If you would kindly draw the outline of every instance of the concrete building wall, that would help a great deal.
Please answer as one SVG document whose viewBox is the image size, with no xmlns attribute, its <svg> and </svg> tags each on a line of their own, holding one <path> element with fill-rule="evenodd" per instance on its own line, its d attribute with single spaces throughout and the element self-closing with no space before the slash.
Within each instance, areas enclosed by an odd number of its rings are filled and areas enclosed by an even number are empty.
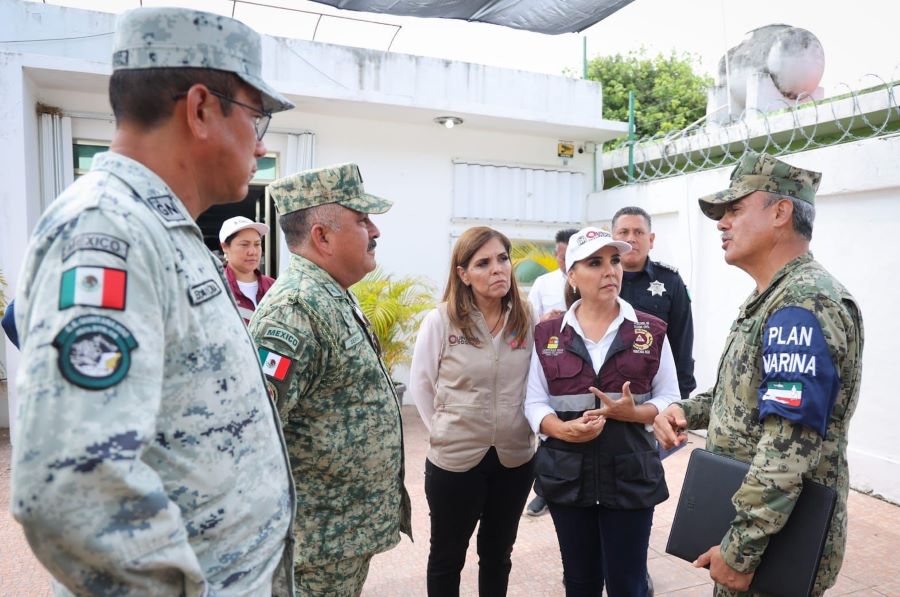
<svg viewBox="0 0 900 597">
<path fill-rule="evenodd" d="M 816 258 L 852 292 L 862 308 L 865 325 L 864 371 L 859 404 L 851 426 L 849 453 L 853 487 L 873 492 L 900 504 L 900 450 L 893 422 L 897 404 L 890 389 L 894 386 L 894 343 L 900 334 L 900 323 L 892 315 L 897 299 L 896 273 L 900 267 L 900 255 L 892 249 L 900 214 L 900 136 L 867 140 L 790 155 L 784 159 L 795 165 L 823 172 L 823 179 L 816 199 L 817 212 L 811 248 Z M 718 361 L 729 329 L 739 307 L 755 286 L 748 274 L 724 263 L 716 224 L 702 215 L 696 201 L 699 196 L 727 188 L 731 168 L 722 168 L 591 194 L 588 200 L 588 221 L 607 223 L 617 209 L 626 205 L 640 205 L 653 215 L 657 241 L 652 256 L 678 266 L 692 294 L 695 329 L 694 355 L 699 390 L 713 386 Z"/>
<path fill-rule="evenodd" d="M 594 155 L 581 153 L 564 165 L 555 154 L 559 140 L 600 142 L 624 132 L 625 124 L 602 120 L 602 90 L 597 83 L 449 61 L 263 36 L 263 77 L 298 104 L 294 111 L 276 114 L 265 140 L 271 152 L 287 160 L 290 133 L 315 132 L 315 166 L 350 161 L 359 163 L 369 190 L 397 201 L 392 212 L 376 219 L 382 231 L 378 260 L 389 273 L 423 275 L 439 286 L 445 277 L 451 237 L 472 222 L 450 220 L 454 159 L 574 169 L 594 181 Z M 0 2 L 0 39 L 33 41 L 0 43 L 0 177 L 0 264 L 9 281 L 9 294 L 14 294 L 28 238 L 41 211 L 36 103 L 57 107 L 72 118 L 72 139 L 108 142 L 115 130 L 106 98 L 115 15 L 18 0 Z M 506 223 L 506 231 L 518 238 L 541 240 L 552 237 L 556 223 L 529 222 L 527 226 Z M 448 131 L 433 122 L 436 117 L 448 114 L 464 118 L 464 125 Z M 10 380 L 15 378 L 19 353 L 6 344 L 5 359 Z M 0 382 L 0 425 L 9 425 L 6 384 Z M 290 167 L 282 163 L 281 175 L 290 173 Z"/>
</svg>

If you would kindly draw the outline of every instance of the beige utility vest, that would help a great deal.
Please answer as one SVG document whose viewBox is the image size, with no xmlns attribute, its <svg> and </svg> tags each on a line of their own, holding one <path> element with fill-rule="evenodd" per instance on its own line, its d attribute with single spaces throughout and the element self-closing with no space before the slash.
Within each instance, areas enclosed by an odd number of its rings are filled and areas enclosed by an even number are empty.
<svg viewBox="0 0 900 597">
<path fill-rule="evenodd" d="M 534 436 L 524 415 L 523 405 L 530 361 L 533 350 L 533 334 L 530 328 L 524 341 L 514 341 L 506 335 L 496 348 L 483 316 L 476 311 L 473 317 L 477 338 L 468 338 L 451 323 L 445 302 L 438 307 L 444 329 L 435 397 L 435 413 L 432 418 L 428 459 L 440 468 L 455 472 L 464 472 L 478 464 L 491 446 L 495 446 L 500 462 L 506 467 L 515 467 L 527 463 L 534 455 Z"/>
</svg>

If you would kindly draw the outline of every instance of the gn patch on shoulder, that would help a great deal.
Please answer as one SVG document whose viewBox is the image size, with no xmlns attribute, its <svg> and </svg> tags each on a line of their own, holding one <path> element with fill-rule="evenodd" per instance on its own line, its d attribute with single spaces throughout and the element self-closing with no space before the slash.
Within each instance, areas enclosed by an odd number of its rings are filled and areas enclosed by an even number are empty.
<svg viewBox="0 0 900 597">
<path fill-rule="evenodd" d="M 220 294 L 222 291 L 220 287 L 212 278 L 194 285 L 189 288 L 189 299 L 192 305 L 196 306 L 211 299 Z"/>
<path fill-rule="evenodd" d="M 176 205 L 175 200 L 171 195 L 163 195 L 159 196 L 144 198 L 144 200 L 155 213 L 166 222 L 180 222 L 188 220 L 184 214 L 180 211 Z"/>
<path fill-rule="evenodd" d="M 61 374 L 68 381 L 80 387 L 90 390 L 101 390 L 109 388 L 121 382 L 127 375 L 131 362 L 131 352 L 137 348 L 138 344 L 128 328 L 113 319 L 100 315 L 82 315 L 70 321 L 53 340 L 52 344 L 58 351 L 58 366 Z"/>
<path fill-rule="evenodd" d="M 263 373 L 277 381 L 283 381 L 286 376 L 292 360 L 285 356 L 265 348 L 259 348 L 258 351 L 260 362 L 262 367 Z"/>
<path fill-rule="evenodd" d="M 77 305 L 96 307 L 121 311 L 125 309 L 127 278 L 126 270 L 96 266 L 77 266 L 65 271 L 62 276 L 60 286 L 59 309 L 64 310 Z"/>
<path fill-rule="evenodd" d="M 100 233 L 81 233 L 66 241 L 62 248 L 62 261 L 66 261 L 75 253 L 81 251 L 99 251 L 108 253 L 116 256 L 126 261 L 130 245 L 126 241 L 111 235 Z"/>
<path fill-rule="evenodd" d="M 280 341 L 288 346 L 295 352 L 299 345 L 299 338 L 295 335 L 287 330 L 277 327 L 267 327 L 263 333 L 263 338 L 269 338 Z"/>
</svg>

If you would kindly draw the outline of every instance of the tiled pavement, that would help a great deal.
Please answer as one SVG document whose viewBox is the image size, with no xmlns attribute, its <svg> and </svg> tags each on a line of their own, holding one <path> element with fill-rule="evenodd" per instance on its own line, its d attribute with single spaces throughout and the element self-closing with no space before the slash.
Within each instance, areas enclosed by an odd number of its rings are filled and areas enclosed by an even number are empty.
<svg viewBox="0 0 900 597">
<path fill-rule="evenodd" d="M 900 548 L 900 507 L 851 491 L 847 556 L 837 585 L 826 594 L 830 597 L 849 595 L 859 597 L 888 595 L 900 597 L 900 566 L 897 559 Z M 419 597 L 425 595 L 424 575 L 428 549 L 428 515 L 423 486 L 424 456 L 428 439 L 414 407 L 406 406 L 403 413 L 407 454 L 407 485 L 413 501 L 413 525 L 415 542 L 411 543 L 405 536 L 396 548 L 374 558 L 363 597 Z M 688 564 L 663 552 L 690 449 L 703 444 L 703 439 L 692 435 L 689 447 L 664 460 L 671 498 L 656 509 L 648 564 L 659 597 L 690 597 L 711 595 L 711 585 L 706 570 L 695 570 Z M 550 516 L 536 518 L 522 517 L 514 554 L 508 597 L 560 597 L 564 595 L 561 583 L 561 566 L 557 544 Z M 6 506 L 0 512 L 0 597 L 25 597 L 50 595 L 46 573 L 32 556 L 20 528 L 11 517 Z M 8 430 L 0 428 L 0 504 L 9 505 L 10 453 Z M 461 596 L 477 596 L 477 560 L 472 541 L 462 579 Z"/>
</svg>

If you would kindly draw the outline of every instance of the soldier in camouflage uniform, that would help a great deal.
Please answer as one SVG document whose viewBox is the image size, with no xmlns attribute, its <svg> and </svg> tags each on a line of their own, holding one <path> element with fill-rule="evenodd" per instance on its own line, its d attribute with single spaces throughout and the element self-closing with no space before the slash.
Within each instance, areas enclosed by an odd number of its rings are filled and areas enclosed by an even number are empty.
<svg viewBox="0 0 900 597">
<path fill-rule="evenodd" d="M 722 542 L 701 556 L 694 565 L 709 565 L 717 595 L 745 594 L 770 538 L 784 526 L 801 491 L 803 477 L 836 488 L 838 500 L 813 593 L 818 596 L 834 584 L 842 562 L 846 542 L 849 475 L 846 454 L 849 424 L 857 403 L 861 373 L 863 329 L 861 311 L 851 294 L 808 252 L 814 214 L 814 200 L 821 174 L 791 166 L 765 154 L 747 153 L 733 171 L 729 189 L 700 199 L 702 213 L 719 222 L 726 262 L 742 268 L 756 280 L 757 288 L 745 301 L 731 329 L 719 366 L 717 381 L 711 390 L 671 406 L 657 417 L 655 424 L 658 439 L 667 446 L 685 441 L 681 428 L 708 429 L 707 449 L 750 463 L 750 471 L 732 500 L 738 513 Z"/>
<path fill-rule="evenodd" d="M 347 597 L 360 594 L 372 556 L 398 544 L 400 531 L 410 535 L 410 502 L 404 486 L 403 443 L 399 401 L 381 355 L 378 342 L 349 287 L 375 268 L 374 251 L 379 232 L 368 216 L 387 212 L 392 202 L 365 193 L 357 165 L 347 164 L 324 169 L 307 171 L 275 181 L 268 189 L 279 213 L 279 222 L 292 255 L 289 267 L 267 293 L 251 320 L 250 330 L 259 348 L 260 359 L 283 421 L 297 493 L 296 550 L 298 596 Z"/>
<path fill-rule="evenodd" d="M 221 266 L 207 249 L 194 218 L 211 205 L 243 199 L 257 159 L 267 151 L 261 141 L 269 111 L 292 106 L 260 79 L 260 37 L 233 19 L 191 10 L 139 9 L 122 14 L 116 28 L 110 97 L 118 123 L 110 152 L 96 155 L 91 170 L 57 198 L 37 224 L 30 243 L 16 301 L 17 326 L 22 339 L 22 363 L 17 382 L 21 397 L 13 455 L 12 513 L 22 525 L 34 553 L 53 576 L 56 595 L 209 595 L 262 596 L 292 594 L 293 491 L 286 448 L 253 344 L 227 288 Z"/>
</svg>

